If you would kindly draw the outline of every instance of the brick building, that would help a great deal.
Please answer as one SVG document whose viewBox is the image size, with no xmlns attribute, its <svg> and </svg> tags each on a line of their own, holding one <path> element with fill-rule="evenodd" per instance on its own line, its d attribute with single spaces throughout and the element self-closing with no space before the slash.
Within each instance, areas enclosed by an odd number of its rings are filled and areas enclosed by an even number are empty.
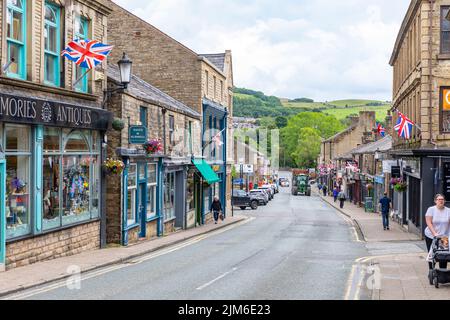
<svg viewBox="0 0 450 320">
<path fill-rule="evenodd" d="M 201 156 L 200 125 L 201 115 L 193 110 L 137 77 L 133 75 L 127 90 L 113 94 L 108 104 L 108 110 L 112 111 L 115 117 L 125 120 L 125 127 L 120 131 L 113 131 L 108 135 L 109 157 L 114 158 L 120 157 L 126 165 L 123 175 L 108 177 L 107 190 L 107 214 L 108 242 L 117 243 L 124 245 L 135 242 L 139 239 L 165 235 L 179 229 L 185 229 L 193 227 L 201 222 L 199 192 L 195 186 L 199 184 L 197 171 L 191 162 L 192 157 Z M 143 125 L 147 130 L 146 140 L 157 139 L 161 141 L 163 148 L 159 153 L 147 154 L 141 145 L 129 143 L 129 125 Z M 108 81 L 111 85 L 120 83 L 119 69 L 111 64 L 108 68 Z M 163 169 L 168 163 L 172 164 L 168 173 Z"/>
<path fill-rule="evenodd" d="M 104 153 L 102 143 L 112 115 L 101 109 L 103 98 L 103 90 L 106 86 L 105 63 L 75 85 L 74 81 L 86 71 L 65 59 L 61 58 L 61 52 L 67 43 L 76 38 L 94 39 L 107 44 L 107 16 L 111 12 L 110 8 L 95 0 L 62 1 L 26 0 L 4 1 L 0 2 L 0 59 L 2 68 L 0 78 L 0 196 L 0 269 L 8 269 L 100 247 L 106 238 L 104 220 L 103 176 L 101 172 L 101 164 Z"/>
<path fill-rule="evenodd" d="M 229 203 L 231 195 L 231 169 L 233 152 L 231 146 L 232 126 L 233 76 L 231 51 L 219 54 L 198 54 L 151 25 L 115 4 L 111 3 L 113 10 L 109 20 L 108 29 L 111 42 L 118 49 L 113 55 L 113 59 L 121 58 L 119 52 L 126 51 L 133 63 L 134 73 L 140 78 L 158 88 L 202 115 L 203 158 L 214 170 L 221 181 L 209 185 L 205 184 L 203 190 L 202 223 L 209 218 L 209 209 L 213 196 L 219 196 L 223 204 Z M 219 133 L 223 146 L 209 143 Z"/>
<path fill-rule="evenodd" d="M 450 90 L 450 23 L 448 16 L 450 5 L 450 1 L 444 0 L 412 0 L 401 26 L 391 57 L 390 64 L 393 68 L 393 107 L 407 116 L 417 124 L 412 133 L 411 139 L 406 140 L 395 137 L 391 154 L 398 160 L 398 165 L 401 169 L 401 176 L 408 184 L 407 192 L 395 194 L 394 205 L 403 215 L 403 222 L 411 231 L 421 235 L 426 226 L 424 217 L 427 208 L 433 204 L 433 198 L 436 193 L 444 193 L 450 201 L 450 189 L 448 184 L 450 173 L 450 163 L 447 162 L 450 155 Z M 396 113 L 393 120 L 397 121 Z"/>
</svg>

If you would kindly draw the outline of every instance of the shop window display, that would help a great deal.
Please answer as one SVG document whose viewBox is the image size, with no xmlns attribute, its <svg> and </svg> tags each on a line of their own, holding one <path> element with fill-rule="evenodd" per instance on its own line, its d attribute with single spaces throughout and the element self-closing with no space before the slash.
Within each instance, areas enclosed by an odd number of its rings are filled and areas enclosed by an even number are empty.
<svg viewBox="0 0 450 320">
<path fill-rule="evenodd" d="M 128 169 L 127 194 L 127 224 L 128 226 L 132 225 L 136 223 L 136 201 L 137 179 L 137 169 L 136 164 L 131 164 Z"/>
<path fill-rule="evenodd" d="M 100 157 L 98 148 L 92 148 L 91 146 L 98 146 L 98 135 L 87 131 L 65 129 L 63 130 L 45 127 L 44 132 L 43 186 L 43 229 L 47 230 L 79 222 L 90 220 L 99 216 L 100 172 Z M 92 140 L 96 141 L 95 145 Z"/>
<path fill-rule="evenodd" d="M 173 171 L 172 173 L 168 173 L 165 175 L 164 190 L 164 220 L 166 221 L 175 218 L 175 174 Z"/>
<path fill-rule="evenodd" d="M 157 187 L 156 183 L 157 181 L 156 164 L 148 164 L 147 167 L 147 182 L 148 180 L 147 189 L 147 219 L 149 219 L 156 216 L 156 187 Z"/>
<path fill-rule="evenodd" d="M 194 189 L 195 188 L 194 179 L 194 175 L 195 170 L 189 170 L 188 172 L 187 181 L 186 200 L 186 212 L 189 212 L 195 209 Z"/>
</svg>

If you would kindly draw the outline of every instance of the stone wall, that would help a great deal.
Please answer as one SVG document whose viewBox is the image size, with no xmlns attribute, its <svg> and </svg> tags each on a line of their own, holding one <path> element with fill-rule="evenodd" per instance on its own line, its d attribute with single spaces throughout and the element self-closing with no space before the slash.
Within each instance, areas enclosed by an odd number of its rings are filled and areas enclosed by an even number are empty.
<svg viewBox="0 0 450 320">
<path fill-rule="evenodd" d="M 191 50 L 148 23 L 135 16 L 118 5 L 111 3 L 114 12 L 108 17 L 108 35 L 110 42 L 117 49 L 112 51 L 110 59 L 115 62 L 120 59 L 124 50 L 133 62 L 133 71 L 137 76 L 193 109 L 201 114 L 201 67 L 197 54 Z"/>
<path fill-rule="evenodd" d="M 10 269 L 27 265 L 37 262 L 44 261 L 76 254 L 89 250 L 100 248 L 100 222 L 97 221 L 58 231 L 20 241 L 13 242 L 6 245 L 6 268 Z"/>
</svg>

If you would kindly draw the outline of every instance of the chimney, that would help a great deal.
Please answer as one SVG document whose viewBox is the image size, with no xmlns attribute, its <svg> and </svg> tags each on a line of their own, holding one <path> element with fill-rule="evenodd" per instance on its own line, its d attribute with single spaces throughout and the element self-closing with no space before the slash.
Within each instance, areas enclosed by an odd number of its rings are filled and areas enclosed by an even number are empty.
<svg viewBox="0 0 450 320">
<path fill-rule="evenodd" d="M 385 125 L 386 135 L 390 135 L 392 133 L 393 129 L 393 118 L 390 111 L 388 109 L 387 115 L 385 119 Z"/>
</svg>

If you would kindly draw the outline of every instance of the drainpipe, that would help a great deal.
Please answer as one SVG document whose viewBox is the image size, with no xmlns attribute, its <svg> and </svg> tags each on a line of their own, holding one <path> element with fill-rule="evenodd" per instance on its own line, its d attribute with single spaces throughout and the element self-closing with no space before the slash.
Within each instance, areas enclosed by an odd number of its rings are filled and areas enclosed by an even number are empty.
<svg viewBox="0 0 450 320">
<path fill-rule="evenodd" d="M 166 115 L 167 109 L 163 108 L 162 110 L 163 120 L 163 137 L 164 151 L 164 155 L 167 155 L 166 136 Z"/>
<path fill-rule="evenodd" d="M 429 49 L 428 47 L 429 55 L 429 60 L 430 58 L 429 65 L 430 70 L 429 79 L 429 115 L 429 128 L 430 140 L 430 144 L 434 145 L 435 150 L 436 149 L 438 148 L 436 143 L 434 142 L 432 128 L 432 108 L 433 110 L 432 103 L 433 81 L 432 67 L 433 57 L 432 47 L 433 43 L 432 38 L 432 33 L 434 12 L 434 8 L 435 0 L 429 0 L 430 5 L 429 18 L 430 22 L 429 27 Z"/>
</svg>

